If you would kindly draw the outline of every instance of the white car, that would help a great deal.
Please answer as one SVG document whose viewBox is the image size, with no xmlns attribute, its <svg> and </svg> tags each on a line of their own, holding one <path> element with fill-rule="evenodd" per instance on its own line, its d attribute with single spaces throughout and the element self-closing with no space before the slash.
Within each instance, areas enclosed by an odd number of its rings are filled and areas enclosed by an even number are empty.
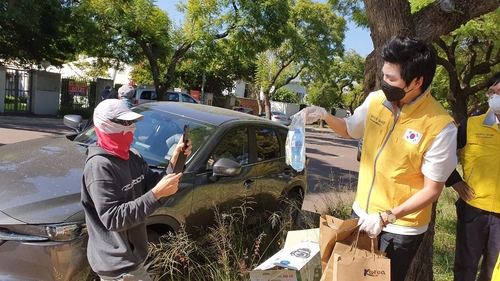
<svg viewBox="0 0 500 281">
<path fill-rule="evenodd" d="M 291 124 L 291 118 L 285 115 L 284 113 L 276 111 L 272 111 L 271 114 L 271 121 L 277 122 L 282 124 L 288 126 Z M 266 113 L 264 112 L 259 115 L 259 116 L 265 118 L 266 118 Z"/>
<path fill-rule="evenodd" d="M 142 104 L 148 102 L 157 102 L 157 95 L 155 89 L 147 88 L 137 88 L 135 96 L 135 104 L 137 105 Z M 167 91 L 166 96 L 166 101 L 184 102 L 193 103 L 200 103 L 190 95 L 186 93 L 173 91 Z"/>
</svg>

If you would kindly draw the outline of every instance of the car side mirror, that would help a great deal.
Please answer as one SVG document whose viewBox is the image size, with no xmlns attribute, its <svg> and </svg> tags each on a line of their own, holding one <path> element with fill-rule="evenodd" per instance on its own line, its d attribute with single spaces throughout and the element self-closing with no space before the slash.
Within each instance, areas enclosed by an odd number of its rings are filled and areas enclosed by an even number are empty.
<svg viewBox="0 0 500 281">
<path fill-rule="evenodd" d="M 213 176 L 236 176 L 240 174 L 241 170 L 241 165 L 235 161 L 227 158 L 220 158 L 213 166 Z"/>
<path fill-rule="evenodd" d="M 65 115 L 63 119 L 63 124 L 68 127 L 74 130 L 78 133 L 82 130 L 82 116 L 78 115 Z"/>
</svg>

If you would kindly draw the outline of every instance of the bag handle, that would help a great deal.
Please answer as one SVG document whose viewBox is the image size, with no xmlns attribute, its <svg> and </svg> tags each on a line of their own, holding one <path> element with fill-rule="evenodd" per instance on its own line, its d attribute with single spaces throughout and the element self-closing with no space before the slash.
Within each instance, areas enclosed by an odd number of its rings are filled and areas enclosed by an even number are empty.
<svg viewBox="0 0 500 281">
<path fill-rule="evenodd" d="M 356 233 L 356 238 L 351 245 L 349 252 L 353 252 L 353 258 L 354 258 L 357 248 L 359 237 L 361 230 L 358 230 Z M 374 248 L 374 238 L 370 238 L 371 246 L 371 254 L 374 260 L 376 260 L 376 256 Z M 354 252 L 353 250 L 354 248 Z"/>
</svg>

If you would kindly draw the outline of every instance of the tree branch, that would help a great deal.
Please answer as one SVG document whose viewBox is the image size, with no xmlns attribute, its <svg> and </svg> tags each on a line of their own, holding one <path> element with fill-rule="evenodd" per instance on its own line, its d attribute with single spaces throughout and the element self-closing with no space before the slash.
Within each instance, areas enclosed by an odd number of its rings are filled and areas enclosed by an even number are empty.
<svg viewBox="0 0 500 281">
<path fill-rule="evenodd" d="M 427 42 L 434 42 L 442 35 L 448 34 L 456 29 L 470 20 L 493 11 L 500 6 L 500 0 L 477 0 L 473 1 L 467 0 L 454 0 L 455 6 L 455 10 L 451 13 L 444 13 L 440 8 L 438 1 L 433 4 L 429 5 L 417 12 L 413 16 L 413 20 L 416 27 L 416 31 L 417 37 L 422 39 Z"/>
</svg>

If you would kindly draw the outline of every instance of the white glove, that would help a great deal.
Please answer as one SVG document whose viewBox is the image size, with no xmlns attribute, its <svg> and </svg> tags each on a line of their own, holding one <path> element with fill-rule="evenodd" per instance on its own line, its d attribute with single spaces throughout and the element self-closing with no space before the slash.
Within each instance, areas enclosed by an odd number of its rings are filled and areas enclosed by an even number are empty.
<svg viewBox="0 0 500 281">
<path fill-rule="evenodd" d="M 320 119 L 326 119 L 326 118 L 328 114 L 326 110 L 324 108 L 316 106 L 311 106 L 303 109 L 296 114 L 302 114 L 303 118 L 304 116 L 305 122 L 306 124 L 310 124 L 315 122 Z"/>
<path fill-rule="evenodd" d="M 358 225 L 360 225 L 360 231 L 365 231 L 363 232 L 367 233 L 370 238 L 374 238 L 378 236 L 382 230 L 383 226 L 381 219 L 379 214 L 370 214 L 363 217 L 358 220 Z"/>
</svg>

